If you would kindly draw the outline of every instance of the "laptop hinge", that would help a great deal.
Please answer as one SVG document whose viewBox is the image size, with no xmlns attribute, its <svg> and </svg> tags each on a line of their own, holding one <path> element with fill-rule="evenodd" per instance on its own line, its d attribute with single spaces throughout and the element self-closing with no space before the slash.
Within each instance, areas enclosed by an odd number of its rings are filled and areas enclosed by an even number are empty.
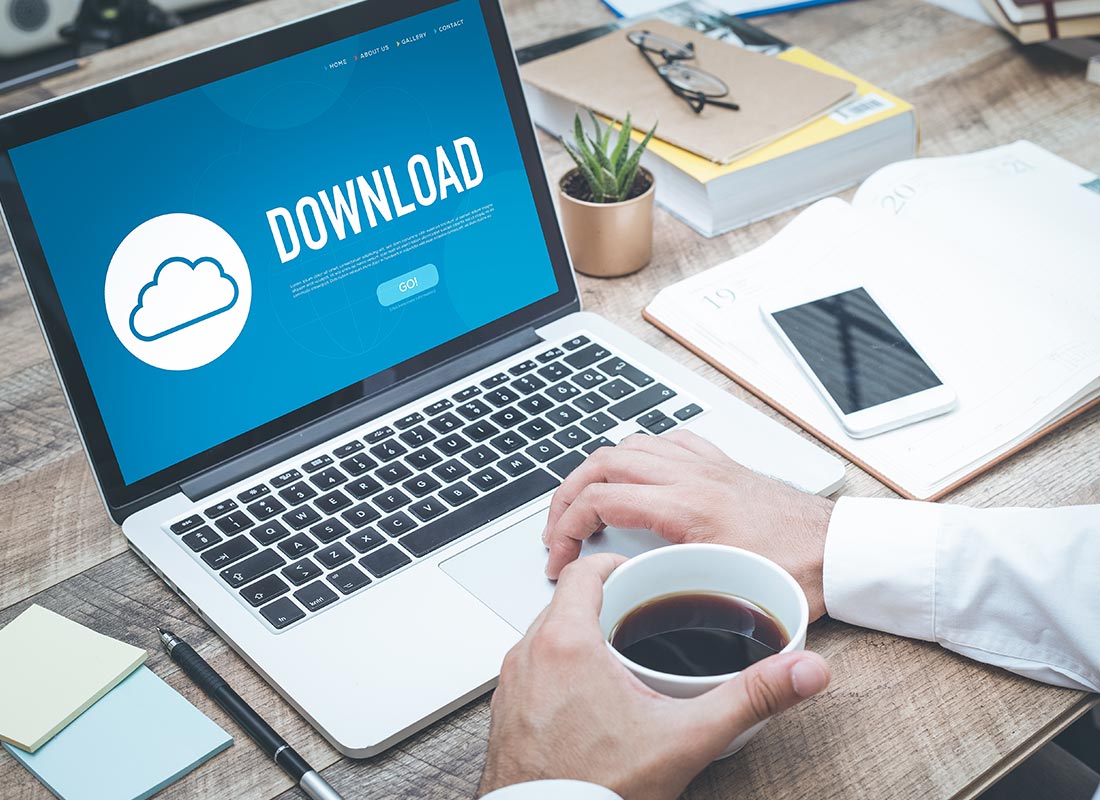
<svg viewBox="0 0 1100 800">
<path fill-rule="evenodd" d="M 196 501 L 270 467 L 294 455 L 433 392 L 542 341 L 532 326 L 489 343 L 386 389 L 233 459 L 203 472 L 180 484 L 180 489 L 189 499 Z"/>
</svg>

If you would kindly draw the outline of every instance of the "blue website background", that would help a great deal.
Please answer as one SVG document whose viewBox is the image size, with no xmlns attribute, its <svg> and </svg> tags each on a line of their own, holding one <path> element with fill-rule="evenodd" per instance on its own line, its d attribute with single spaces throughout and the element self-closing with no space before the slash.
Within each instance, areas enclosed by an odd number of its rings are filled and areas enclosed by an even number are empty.
<svg viewBox="0 0 1100 800">
<path fill-rule="evenodd" d="M 462 1 L 12 150 L 12 159 L 126 483 L 136 481 L 555 292 L 557 287 L 477 0 Z M 248 262 L 254 294 L 245 329 L 226 353 L 205 366 L 180 373 L 153 368 L 130 354 L 113 334 L 104 305 L 104 277 L 113 253 L 127 233 L 147 219 L 171 212 L 194 213 L 216 222 L 236 240 Z M 474 138 L 484 173 L 482 184 L 415 211 L 338 241 L 331 230 L 326 247 L 281 264 L 265 213 L 278 206 L 293 210 L 297 200 L 392 164 L 404 203 L 413 202 L 406 169 L 409 157 L 422 152 L 434 166 L 436 146 L 443 145 L 454 161 L 453 139 Z M 295 299 L 289 287 L 295 282 L 488 204 L 494 204 L 491 218 Z M 379 305 L 377 285 L 429 263 L 437 266 L 440 280 L 432 295 L 396 308 Z M 356 62 L 354 56 L 383 45 L 390 49 Z M 397 47 L 397 40 L 423 31 L 427 37 Z M 436 27 L 458 19 L 464 24 L 444 31 Z"/>
</svg>

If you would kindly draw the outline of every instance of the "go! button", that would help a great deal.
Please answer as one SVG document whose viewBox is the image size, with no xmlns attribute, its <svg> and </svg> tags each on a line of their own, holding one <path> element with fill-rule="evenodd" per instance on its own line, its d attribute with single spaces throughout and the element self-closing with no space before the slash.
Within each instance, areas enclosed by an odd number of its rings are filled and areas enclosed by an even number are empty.
<svg viewBox="0 0 1100 800">
<path fill-rule="evenodd" d="M 386 306 L 392 305 L 436 286 L 439 281 L 438 269 L 432 264 L 427 264 L 412 271 L 393 279 L 381 283 L 377 288 L 377 297 L 381 305 Z"/>
</svg>

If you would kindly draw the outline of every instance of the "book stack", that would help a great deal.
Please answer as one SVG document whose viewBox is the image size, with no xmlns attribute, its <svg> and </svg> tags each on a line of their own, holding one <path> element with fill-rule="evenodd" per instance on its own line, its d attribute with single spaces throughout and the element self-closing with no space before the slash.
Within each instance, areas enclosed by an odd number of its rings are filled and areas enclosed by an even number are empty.
<svg viewBox="0 0 1100 800">
<path fill-rule="evenodd" d="M 982 4 L 997 23 L 1023 44 L 1087 37 L 1100 36 L 1100 0 L 1063 0 L 1059 3 L 1052 0 L 981 0 Z"/>
<path fill-rule="evenodd" d="M 629 110 L 639 131 L 657 121 L 658 130 L 641 163 L 656 176 L 656 199 L 663 207 L 705 236 L 714 236 L 848 188 L 883 165 L 915 155 L 918 142 L 916 114 L 909 103 L 802 49 L 791 45 L 738 18 L 723 13 L 702 2 L 682 2 L 643 18 L 626 19 L 517 51 L 527 99 L 535 124 L 557 137 L 569 137 L 576 113 L 590 110 L 615 123 Z M 677 99 L 644 68 L 636 84 L 649 93 L 623 96 L 622 85 L 636 85 L 625 78 L 623 66 L 637 66 L 629 59 L 639 57 L 616 39 L 641 26 L 665 33 L 674 25 L 681 41 L 693 41 L 700 56 L 698 66 L 707 70 L 724 59 L 713 49 L 716 43 L 754 58 L 752 68 L 739 71 L 757 81 L 756 87 L 731 85 L 731 97 L 742 103 L 742 111 L 722 116 L 703 111 L 712 126 L 678 117 Z M 609 92 L 602 92 L 597 80 L 566 80 L 587 58 L 586 50 L 601 40 L 622 44 L 623 52 L 614 66 L 616 78 Z M 763 94 L 765 99 L 756 105 L 746 100 L 745 94 L 774 79 L 761 66 L 761 55 L 784 64 L 785 70 L 773 80 L 784 88 Z M 756 111 L 764 105 L 767 125 L 750 124 L 749 112 Z"/>
</svg>

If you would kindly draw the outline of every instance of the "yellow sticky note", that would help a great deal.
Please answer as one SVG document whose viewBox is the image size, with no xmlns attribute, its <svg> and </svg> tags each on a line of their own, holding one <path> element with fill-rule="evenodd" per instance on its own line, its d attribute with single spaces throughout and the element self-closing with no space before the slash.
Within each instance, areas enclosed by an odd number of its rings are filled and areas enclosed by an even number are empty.
<svg viewBox="0 0 1100 800">
<path fill-rule="evenodd" d="M 146 651 L 103 635 L 38 605 L 32 605 L 0 631 L 0 740 L 32 753 L 108 692 L 146 660 Z"/>
</svg>

